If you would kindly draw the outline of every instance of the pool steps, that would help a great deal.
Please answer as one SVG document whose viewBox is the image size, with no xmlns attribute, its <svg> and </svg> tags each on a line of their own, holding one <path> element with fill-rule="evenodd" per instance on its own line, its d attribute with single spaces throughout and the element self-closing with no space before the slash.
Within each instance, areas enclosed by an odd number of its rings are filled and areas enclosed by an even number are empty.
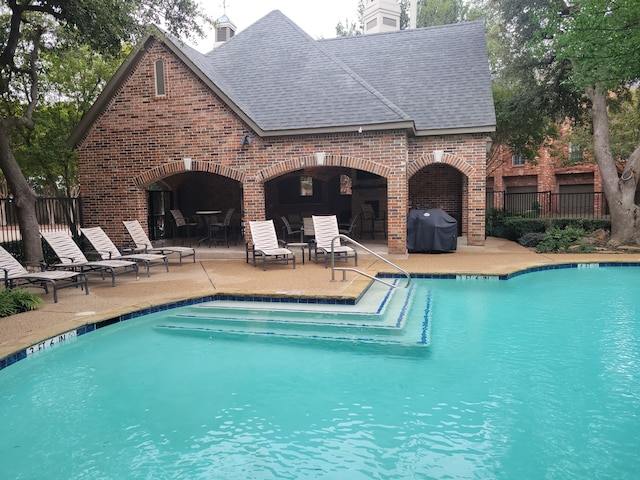
<svg viewBox="0 0 640 480">
<path fill-rule="evenodd" d="M 194 334 L 209 337 L 221 335 L 267 336 L 294 339 L 310 339 L 314 340 L 423 347 L 428 345 L 429 311 L 429 298 L 416 298 L 413 287 L 392 289 L 380 284 L 373 285 L 356 305 L 286 304 L 282 303 L 214 301 L 183 309 L 179 313 L 167 315 L 155 328 L 158 332 L 180 334 Z"/>
</svg>

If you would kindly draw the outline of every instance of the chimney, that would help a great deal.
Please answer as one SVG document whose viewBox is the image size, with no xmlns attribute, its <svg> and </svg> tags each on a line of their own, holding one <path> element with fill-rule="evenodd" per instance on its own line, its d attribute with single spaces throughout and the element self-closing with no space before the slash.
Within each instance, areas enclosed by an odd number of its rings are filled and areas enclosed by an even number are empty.
<svg viewBox="0 0 640 480">
<path fill-rule="evenodd" d="M 417 27 L 417 8 L 418 0 L 410 0 L 409 27 L 411 29 L 416 29 Z"/>
<path fill-rule="evenodd" d="M 364 13 L 364 34 L 400 31 L 400 20 L 401 8 L 397 0 L 365 0 L 366 2 Z"/>
</svg>

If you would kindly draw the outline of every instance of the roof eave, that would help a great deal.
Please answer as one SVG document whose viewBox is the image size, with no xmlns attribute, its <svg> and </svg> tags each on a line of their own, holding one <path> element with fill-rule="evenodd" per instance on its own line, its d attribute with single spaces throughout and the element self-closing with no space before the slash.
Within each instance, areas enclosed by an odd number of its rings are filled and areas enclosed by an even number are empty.
<svg viewBox="0 0 640 480">
<path fill-rule="evenodd" d="M 363 124 L 323 127 L 292 129 L 268 130 L 257 130 L 261 137 L 294 136 L 309 135 L 355 133 L 363 133 L 369 131 L 407 130 L 411 133 L 415 134 L 415 126 L 413 121 L 402 121 L 400 122 L 394 122 L 374 124 Z"/>
<path fill-rule="evenodd" d="M 495 132 L 496 128 L 495 125 L 484 125 L 486 126 L 466 127 L 449 128 L 439 129 L 431 129 L 417 130 L 415 134 L 417 136 L 428 136 L 451 135 L 469 134 L 484 133 L 490 133 Z"/>
</svg>

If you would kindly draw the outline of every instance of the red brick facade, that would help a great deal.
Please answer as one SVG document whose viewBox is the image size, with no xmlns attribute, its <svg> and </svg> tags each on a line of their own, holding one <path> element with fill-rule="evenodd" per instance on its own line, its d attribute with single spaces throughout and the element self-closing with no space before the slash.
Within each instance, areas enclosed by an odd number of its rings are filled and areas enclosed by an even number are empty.
<svg viewBox="0 0 640 480">
<path fill-rule="evenodd" d="M 459 209 L 461 228 L 470 245 L 483 245 L 485 238 L 485 190 L 486 134 L 474 134 L 424 137 L 412 137 L 402 130 L 268 137 L 261 137 L 252 130 L 188 68 L 161 43 L 154 41 L 145 50 L 138 63 L 78 145 L 81 189 L 87 226 L 100 225 L 117 243 L 125 239 L 122 219 L 137 219 L 145 226 L 148 213 L 147 187 L 157 182 L 171 183 L 171 178 L 189 172 L 205 172 L 238 182 L 244 219 L 265 219 L 265 183 L 288 173 L 307 169 L 340 168 L 347 172 L 360 170 L 376 174 L 386 179 L 386 197 L 384 207 L 388 214 L 388 253 L 406 253 L 406 214 L 411 204 Z M 166 96 L 157 98 L 154 87 L 154 62 L 158 59 L 165 60 Z M 248 133 L 254 139 L 250 145 L 240 146 L 240 139 Z M 203 195 L 221 195 L 215 187 Z M 435 150 L 444 151 L 439 161 L 434 155 Z"/>
</svg>

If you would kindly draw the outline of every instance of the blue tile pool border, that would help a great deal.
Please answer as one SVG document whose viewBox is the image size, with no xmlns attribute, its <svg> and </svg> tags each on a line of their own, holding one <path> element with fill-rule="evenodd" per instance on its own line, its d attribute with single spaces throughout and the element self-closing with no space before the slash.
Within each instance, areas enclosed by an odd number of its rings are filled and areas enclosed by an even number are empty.
<svg viewBox="0 0 640 480">
<path fill-rule="evenodd" d="M 355 305 L 360 297 L 353 299 L 349 299 L 325 297 L 305 297 L 283 296 L 215 294 L 196 298 L 181 300 L 153 306 L 137 311 L 124 314 L 84 325 L 76 329 L 42 341 L 0 359 L 0 370 L 28 357 L 31 353 L 42 350 L 64 341 L 69 337 L 80 336 L 108 326 L 152 313 L 214 301 L 241 301 L 264 302 L 333 305 Z M 624 267 L 640 267 L 640 262 L 572 262 L 567 263 L 537 266 L 524 269 L 508 274 L 497 275 L 471 274 L 411 274 L 411 278 L 418 279 L 424 279 L 485 280 L 489 279 L 506 280 L 525 274 L 549 270 L 577 268 Z M 405 278 L 402 274 L 380 273 L 377 278 Z M 428 321 L 426 321 L 424 334 L 426 338 Z"/>
</svg>

